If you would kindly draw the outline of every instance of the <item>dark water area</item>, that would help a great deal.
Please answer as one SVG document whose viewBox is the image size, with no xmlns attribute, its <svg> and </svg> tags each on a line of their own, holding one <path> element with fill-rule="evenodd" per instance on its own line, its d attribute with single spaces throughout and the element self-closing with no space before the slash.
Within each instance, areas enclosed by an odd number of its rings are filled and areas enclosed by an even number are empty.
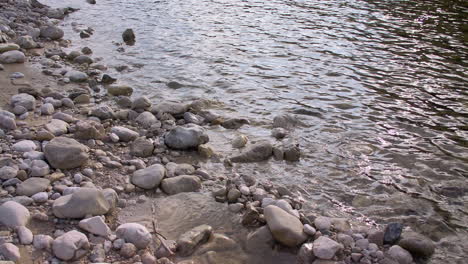
<svg viewBox="0 0 468 264">
<path fill-rule="evenodd" d="M 402 222 L 440 243 L 440 248 L 433 261 L 460 261 L 467 252 L 467 246 L 460 242 L 467 240 L 468 218 L 468 76 L 468 5 L 466 1 L 368 1 L 226 0 L 144 0 L 140 1 L 116 0 L 99 0 L 95 6 L 82 1 L 50 1 L 42 1 L 53 6 L 74 6 L 82 9 L 65 20 L 66 37 L 79 47 L 88 46 L 110 66 L 128 65 L 130 69 L 120 73 L 109 70 L 122 81 L 133 86 L 139 95 L 146 95 L 156 102 L 163 100 L 189 101 L 200 98 L 211 100 L 213 110 L 221 114 L 248 118 L 253 122 L 239 130 L 251 139 L 270 138 L 271 122 L 276 115 L 287 113 L 297 115 L 304 125 L 295 129 L 292 136 L 300 143 L 304 158 L 298 163 L 271 162 L 259 164 L 236 165 L 233 171 L 243 174 L 252 173 L 301 192 L 314 208 L 331 215 L 345 215 L 360 219 L 369 219 L 378 223 Z M 219 128 L 213 128 L 212 146 L 225 156 L 231 154 L 230 141 L 236 133 Z M 134 46 L 120 46 L 121 34 L 126 28 L 133 28 L 138 38 Z M 90 39 L 80 39 L 76 28 L 89 26 L 96 30 Z M 184 85 L 181 89 L 170 89 L 164 83 L 176 81 Z M 223 165 L 209 162 L 202 166 L 223 171 Z"/>
</svg>

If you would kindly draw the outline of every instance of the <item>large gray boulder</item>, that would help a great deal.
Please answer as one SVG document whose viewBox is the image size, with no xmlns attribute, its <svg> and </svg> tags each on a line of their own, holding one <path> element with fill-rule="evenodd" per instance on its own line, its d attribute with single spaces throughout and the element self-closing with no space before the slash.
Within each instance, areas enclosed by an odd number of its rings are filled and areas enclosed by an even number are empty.
<svg viewBox="0 0 468 264">
<path fill-rule="evenodd" d="M 142 249 L 146 248 L 152 240 L 151 233 L 143 225 L 136 223 L 128 223 L 120 225 L 117 229 L 116 232 L 117 237 L 125 240 L 125 242 L 134 244 L 137 248 Z"/>
<path fill-rule="evenodd" d="M 84 164 L 88 160 L 87 147 L 81 144 L 73 139 L 62 137 L 56 137 L 47 144 L 44 149 L 45 157 L 52 167 L 62 169 L 70 169 L 74 168 L 79 167 Z"/>
<path fill-rule="evenodd" d="M 31 216 L 27 208 L 20 204 L 16 202 L 12 201 L 8 201 L 0 206 L 0 223 L 5 226 L 9 228 L 13 228 L 19 226 L 25 226 L 28 222 Z"/>
<path fill-rule="evenodd" d="M 23 52 L 16 50 L 11 50 L 13 51 L 8 51 L 1 54 L 0 57 L 0 63 L 7 64 L 19 63 L 23 63 L 26 61 L 26 57 Z"/>
<path fill-rule="evenodd" d="M 185 175 L 180 175 L 182 176 L 178 176 L 162 180 L 161 185 L 161 189 L 166 193 L 171 195 L 183 192 L 195 192 L 201 189 L 201 181 L 199 177 L 195 176 Z"/>
<path fill-rule="evenodd" d="M 55 216 L 59 218 L 83 218 L 88 215 L 104 215 L 110 210 L 110 206 L 108 202 L 105 198 L 101 190 L 90 188 L 80 188 L 71 194 L 63 196 L 54 201 L 52 208 Z"/>
<path fill-rule="evenodd" d="M 132 141 L 139 137 L 139 136 L 138 132 L 132 130 L 124 127 L 118 126 L 116 126 L 111 128 L 111 133 L 113 133 L 117 135 L 119 137 L 120 141 L 127 142 Z"/>
<path fill-rule="evenodd" d="M 267 224 L 275 239 L 282 244 L 289 247 L 295 247 L 302 243 L 307 239 L 307 235 L 303 232 L 303 225 L 299 219 L 280 208 L 274 205 L 268 205 L 264 210 L 264 214 Z"/>
<path fill-rule="evenodd" d="M 45 26 L 40 29 L 40 36 L 44 38 L 48 38 L 52 40 L 56 40 L 61 39 L 64 35 L 64 34 L 63 30 L 56 26 Z"/>
<path fill-rule="evenodd" d="M 52 245 L 52 249 L 55 256 L 60 259 L 65 261 L 81 259 L 80 258 L 87 254 L 88 250 L 90 249 L 90 245 L 88 240 L 86 236 L 82 233 L 75 230 L 72 230 L 58 237 L 53 241 Z"/>
<path fill-rule="evenodd" d="M 34 96 L 24 93 L 18 93 L 20 94 L 13 95 L 10 99 L 10 103 L 12 107 L 19 106 L 21 106 L 25 108 L 29 111 L 31 111 L 35 109 L 36 103 Z"/>
<path fill-rule="evenodd" d="M 41 192 L 46 191 L 50 184 L 50 180 L 43 178 L 36 177 L 32 177 L 23 182 L 18 185 L 17 184 L 17 189 L 16 191 L 17 195 L 32 196 L 37 193 Z"/>
<path fill-rule="evenodd" d="M 273 148 L 270 142 L 266 141 L 262 141 L 248 147 L 241 153 L 230 158 L 231 162 L 240 162 L 238 163 L 247 162 L 256 162 L 263 161 L 268 159 L 272 156 L 273 150 Z"/>
<path fill-rule="evenodd" d="M 157 188 L 166 174 L 166 170 L 165 167 L 159 164 L 155 164 L 144 169 L 141 169 L 134 172 L 131 180 L 133 184 L 141 188 L 146 189 L 150 189 Z"/>
<path fill-rule="evenodd" d="M 202 127 L 194 125 L 190 127 L 177 127 L 165 135 L 164 140 L 165 143 L 168 147 L 173 149 L 184 150 L 196 148 L 200 145 L 208 142 L 209 138 Z"/>
</svg>

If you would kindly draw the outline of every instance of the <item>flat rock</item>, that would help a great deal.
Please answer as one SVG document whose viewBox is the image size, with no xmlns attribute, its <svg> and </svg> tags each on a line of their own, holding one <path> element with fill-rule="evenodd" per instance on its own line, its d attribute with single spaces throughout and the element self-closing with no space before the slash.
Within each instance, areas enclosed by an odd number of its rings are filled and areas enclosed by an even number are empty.
<svg viewBox="0 0 468 264">
<path fill-rule="evenodd" d="M 111 231 L 110 229 L 104 221 L 102 217 L 98 216 L 95 216 L 90 218 L 84 219 L 79 222 L 79 227 L 86 231 L 99 236 L 107 237 L 110 235 Z"/>
<path fill-rule="evenodd" d="M 104 215 L 110 210 L 110 206 L 108 202 L 105 198 L 102 191 L 96 189 L 90 188 L 81 188 L 77 190 L 72 194 L 63 196 L 54 201 L 52 208 L 55 216 L 59 218 L 83 218 L 88 215 Z"/>
<path fill-rule="evenodd" d="M 0 46 L 0 53 L 3 53 L 8 51 L 19 50 L 20 48 L 20 46 L 16 44 L 12 43 L 1 43 Z"/>
<path fill-rule="evenodd" d="M 264 213 L 267 224 L 271 231 L 275 239 L 279 242 L 289 247 L 294 247 L 302 243 L 307 239 L 307 235 L 303 232 L 303 225 L 299 219 L 280 208 L 274 205 L 269 205 L 264 209 Z"/>
<path fill-rule="evenodd" d="M 84 164 L 88 160 L 87 147 L 81 144 L 73 139 L 62 137 L 56 137 L 47 144 L 44 149 L 45 156 L 48 161 L 52 167 L 62 169 L 69 169 L 79 167 Z"/>
<path fill-rule="evenodd" d="M 50 183 L 48 179 L 36 177 L 32 177 L 21 183 L 21 184 L 17 185 L 17 188 L 16 193 L 19 195 L 31 196 L 37 193 L 45 191 L 49 187 Z"/>
<path fill-rule="evenodd" d="M 141 188 L 146 189 L 150 189 L 157 188 L 166 174 L 166 170 L 165 167 L 159 164 L 155 164 L 146 168 L 138 170 L 134 172 L 131 180 L 133 184 Z"/>
<path fill-rule="evenodd" d="M 127 142 L 132 141 L 139 137 L 139 134 L 136 132 L 130 129 L 124 127 L 118 126 L 116 126 L 111 128 L 111 132 L 117 135 L 120 141 Z"/>
<path fill-rule="evenodd" d="M 177 245 L 177 249 L 178 253 L 182 256 L 190 256 L 200 244 L 207 241 L 213 232 L 212 226 L 207 225 L 201 225 L 192 229 L 181 235 L 178 239 L 176 243 Z"/>
<path fill-rule="evenodd" d="M 75 230 L 72 230 L 58 237 L 53 241 L 52 245 L 52 249 L 55 256 L 60 259 L 66 261 L 78 259 L 84 256 L 88 252 L 90 245 L 87 237 L 82 233 Z"/>
<path fill-rule="evenodd" d="M 11 149 L 14 151 L 21 152 L 28 152 L 33 151 L 37 149 L 37 146 L 33 141 L 29 140 L 23 140 L 14 144 Z"/>
<path fill-rule="evenodd" d="M 128 96 L 132 95 L 134 89 L 128 86 L 120 85 L 112 85 L 108 87 L 107 90 L 110 95 L 117 96 Z"/>
<path fill-rule="evenodd" d="M 201 181 L 199 177 L 195 176 L 185 175 L 180 175 L 182 176 L 178 176 L 164 179 L 161 183 L 161 189 L 166 193 L 171 195 L 183 192 L 194 192 L 200 190 L 201 186 Z"/>
<path fill-rule="evenodd" d="M 272 156 L 273 150 L 273 148 L 270 142 L 266 141 L 262 141 L 248 147 L 240 154 L 232 157 L 229 159 L 233 162 L 256 162 L 263 161 L 268 159 Z"/>
<path fill-rule="evenodd" d="M 143 225 L 136 223 L 127 223 L 121 225 L 117 228 L 116 233 L 117 237 L 120 238 L 124 239 L 127 243 L 131 243 L 133 244 L 138 248 L 142 249 L 147 247 L 152 240 L 152 237 L 148 230 Z"/>
<path fill-rule="evenodd" d="M 16 202 L 12 201 L 7 201 L 0 206 L 0 223 L 6 227 L 13 228 L 19 226 L 25 226 L 28 222 L 30 218 L 30 214 L 27 208 L 20 204 Z"/>
<path fill-rule="evenodd" d="M 188 109 L 188 105 L 181 103 L 173 102 L 169 102 L 165 101 L 167 102 L 162 102 L 156 105 L 152 108 L 151 112 L 156 113 L 167 113 L 175 116 L 184 114 Z"/>
</svg>

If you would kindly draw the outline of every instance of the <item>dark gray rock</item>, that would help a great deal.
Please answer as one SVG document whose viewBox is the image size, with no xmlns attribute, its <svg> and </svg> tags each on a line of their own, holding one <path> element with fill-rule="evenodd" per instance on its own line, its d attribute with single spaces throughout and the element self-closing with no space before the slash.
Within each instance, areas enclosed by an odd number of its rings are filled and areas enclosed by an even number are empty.
<svg viewBox="0 0 468 264">
<path fill-rule="evenodd" d="M 403 225 L 399 223 L 389 223 L 386 227 L 384 232 L 384 236 L 383 240 L 384 244 L 395 244 L 399 239 L 401 235 L 403 229 Z"/>
<path fill-rule="evenodd" d="M 181 150 L 193 149 L 198 147 L 199 145 L 207 143 L 209 140 L 209 138 L 202 127 L 201 127 L 195 125 L 191 127 L 177 127 L 165 135 L 164 140 L 165 143 L 169 148 Z"/>
</svg>

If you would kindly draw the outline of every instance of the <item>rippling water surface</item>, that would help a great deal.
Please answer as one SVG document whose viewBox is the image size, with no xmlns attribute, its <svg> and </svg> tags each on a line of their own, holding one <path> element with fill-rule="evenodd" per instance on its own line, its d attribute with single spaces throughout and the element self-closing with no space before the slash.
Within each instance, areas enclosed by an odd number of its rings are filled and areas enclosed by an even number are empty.
<svg viewBox="0 0 468 264">
<path fill-rule="evenodd" d="M 90 47 L 110 65 L 130 65 L 118 78 L 138 89 L 138 93 L 149 96 L 156 102 L 164 98 L 185 101 L 201 98 L 222 102 L 214 110 L 224 114 L 248 117 L 253 123 L 240 129 L 253 140 L 269 137 L 272 117 L 286 113 L 298 115 L 304 125 L 295 129 L 293 135 L 301 146 L 304 156 L 301 162 L 292 164 L 271 161 L 263 164 L 242 165 L 233 169 L 241 173 L 253 173 L 301 191 L 315 207 L 331 214 L 332 207 L 357 217 L 367 217 L 379 223 L 402 221 L 440 243 L 442 250 L 435 258 L 448 260 L 468 253 L 458 241 L 466 241 L 468 224 L 468 178 L 467 123 L 468 118 L 467 73 L 468 5 L 463 1 L 432 1 L 338 0 L 334 1 L 260 0 L 140 0 L 98 0 L 98 5 L 89 5 L 82 1 L 64 1 L 60 4 L 82 7 L 82 11 L 73 14 L 65 22 L 67 36 L 76 44 Z M 234 134 L 214 127 L 213 145 L 221 152 L 230 153 L 229 140 Z M 137 38 L 136 46 L 124 46 L 125 52 L 116 51 L 124 28 L 134 28 Z M 96 30 L 90 39 L 81 40 L 69 24 L 73 21 Z M 185 87 L 174 90 L 164 86 L 169 81 L 181 82 Z M 222 164 L 205 164 L 215 169 Z M 44 1 L 52 5 L 56 1 Z"/>
</svg>

